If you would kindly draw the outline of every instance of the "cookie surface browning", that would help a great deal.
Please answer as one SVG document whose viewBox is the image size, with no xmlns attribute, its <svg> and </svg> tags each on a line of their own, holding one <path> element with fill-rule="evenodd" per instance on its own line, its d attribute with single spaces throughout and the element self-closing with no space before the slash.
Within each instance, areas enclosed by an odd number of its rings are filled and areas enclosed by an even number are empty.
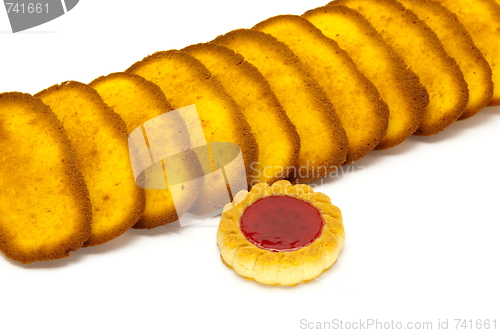
<svg viewBox="0 0 500 333">
<path fill-rule="evenodd" d="M 19 93 L 2 93 L 0 97 L 0 149 L 2 156 L 0 167 L 0 186 L 2 190 L 2 200 L 0 200 L 0 248 L 9 258 L 24 263 L 30 263 L 36 261 L 58 259 L 69 256 L 69 252 L 79 249 L 90 235 L 91 207 L 87 189 L 83 177 L 77 168 L 74 152 L 60 122 L 48 106 L 30 95 Z"/>
<path fill-rule="evenodd" d="M 345 238 L 340 209 L 331 204 L 330 199 L 324 194 L 315 192 L 308 185 L 298 185 L 292 186 L 288 181 L 279 181 L 270 186 L 261 182 L 253 187 L 250 192 L 240 192 L 222 214 L 217 235 L 217 243 L 220 249 L 222 261 L 230 268 L 243 277 L 264 284 L 290 286 L 310 281 L 332 266 L 336 262 Z M 258 201 L 277 197 L 288 197 L 300 200 L 314 207 L 323 221 L 322 227 L 319 235 L 309 244 L 294 250 L 276 251 L 270 250 L 257 246 L 244 235 L 241 226 L 241 219 L 245 214 L 246 210 Z"/>
<path fill-rule="evenodd" d="M 299 154 L 298 162 L 289 178 L 293 182 L 306 182 L 324 176 L 333 171 L 345 161 L 347 146 L 347 139 L 344 131 L 330 102 L 321 88 L 306 72 L 299 60 L 287 46 L 268 34 L 248 29 L 239 29 L 218 37 L 213 42 L 227 47 L 242 55 L 244 59 L 256 67 L 268 82 L 281 103 L 290 119 L 295 126 L 300 137 L 301 146 Z"/>
<path fill-rule="evenodd" d="M 492 0 L 434 0 L 444 6 L 452 12 L 457 15 L 459 20 L 470 34 L 475 45 L 482 53 L 492 69 L 494 88 L 493 96 L 489 104 L 491 106 L 500 105 L 500 46 L 498 42 L 500 35 L 500 4 Z"/>
<path fill-rule="evenodd" d="M 195 104 L 207 142 L 228 142 L 236 144 L 241 148 L 247 174 L 247 180 L 250 173 L 250 165 L 257 160 L 257 145 L 248 125 L 238 106 L 222 85 L 207 69 L 200 61 L 186 52 L 174 50 L 155 53 L 132 65 L 127 72 L 139 75 L 157 84 L 162 90 L 171 106 L 175 109 Z M 193 213 L 203 215 L 212 211 L 217 207 L 212 206 L 213 191 L 213 185 L 205 181 L 197 202 L 194 206 L 198 208 Z"/>
<path fill-rule="evenodd" d="M 434 135 L 443 130 L 455 121 L 461 116 L 468 101 L 468 92 L 467 85 L 457 64 L 445 51 L 435 33 L 427 26 L 412 12 L 403 7 L 400 3 L 392 0 L 336 0 L 328 5 L 344 5 L 356 10 L 367 19 L 382 36 L 387 43 L 401 56 L 409 68 L 416 73 L 429 93 L 429 103 L 425 109 L 421 124 L 415 134 L 422 135 Z"/>
<path fill-rule="evenodd" d="M 418 76 L 408 68 L 404 62 L 383 39 L 366 19 L 357 12 L 345 6 L 325 6 L 305 12 L 302 16 L 321 30 L 324 35 L 336 41 L 341 48 L 346 51 L 361 72 L 374 83 L 389 108 L 389 119 L 387 133 L 375 149 L 384 149 L 396 146 L 404 141 L 418 129 L 423 113 L 428 102 L 428 95 L 426 89 L 420 84 Z"/>
<path fill-rule="evenodd" d="M 305 19 L 295 15 L 283 15 L 268 19 L 255 25 L 253 29 L 270 34 L 288 46 L 300 60 L 308 72 L 318 83 L 323 89 L 333 105 L 342 125 L 345 129 L 348 141 L 348 149 L 345 163 L 351 163 L 361 158 L 377 146 L 386 133 L 387 129 L 389 112 L 387 105 L 381 98 L 374 84 L 361 73 L 346 52 L 339 47 L 337 43 L 324 35 L 313 25 Z"/>
<path fill-rule="evenodd" d="M 128 134 L 135 129 L 147 121 L 172 110 L 160 88 L 152 82 L 146 80 L 140 76 L 126 73 L 115 73 L 99 78 L 89 84 L 98 92 L 105 102 L 117 113 L 122 117 L 126 124 Z M 172 195 L 168 187 L 168 180 L 164 179 L 167 184 L 167 189 L 145 189 L 146 202 L 144 210 L 139 220 L 133 228 L 148 229 L 156 227 L 176 221 L 178 218 Z M 170 145 L 176 144 L 178 140 L 190 139 L 168 128 L 162 133 Z M 187 196 L 183 200 L 189 207 L 197 197 Z M 183 169 L 187 171 L 191 170 L 192 165 L 186 165 Z"/>
<path fill-rule="evenodd" d="M 136 185 L 133 176 L 128 151 L 128 144 L 125 123 L 111 108 L 104 103 L 98 93 L 92 88 L 85 84 L 73 81 L 69 81 L 46 89 L 36 95 L 53 110 L 62 123 L 74 148 L 78 166 L 82 173 L 88 188 L 92 207 L 92 227 L 91 234 L 85 245 L 92 246 L 106 242 L 118 236 L 133 226 L 138 220 L 144 208 L 144 190 Z"/>
<path fill-rule="evenodd" d="M 225 47 L 209 43 L 190 46 L 183 49 L 201 61 L 207 68 L 223 85 L 239 106 L 249 125 L 259 147 L 256 166 L 251 166 L 252 172 L 250 176 L 252 184 L 260 182 L 272 183 L 278 180 L 286 178 L 287 174 L 283 171 L 296 164 L 300 147 L 300 140 L 295 127 L 286 114 L 269 85 L 262 75 L 254 66 L 243 60 L 242 56 Z"/>
<path fill-rule="evenodd" d="M 465 29 L 456 16 L 444 7 L 434 1 L 426 0 L 397 0 L 407 8 L 411 10 L 436 33 L 443 45 L 446 52 L 456 60 L 461 70 L 468 85 L 469 91 L 469 99 L 463 114 L 459 119 L 465 119 L 471 117 L 485 107 L 491 100 L 493 92 L 492 72 L 488 63 L 484 57 L 474 44 L 469 34 Z"/>
</svg>

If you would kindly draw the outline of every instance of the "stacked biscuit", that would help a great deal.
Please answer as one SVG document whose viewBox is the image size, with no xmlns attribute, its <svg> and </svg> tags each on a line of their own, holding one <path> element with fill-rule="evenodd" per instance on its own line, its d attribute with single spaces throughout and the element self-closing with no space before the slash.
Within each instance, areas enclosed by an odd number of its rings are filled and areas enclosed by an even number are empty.
<svg viewBox="0 0 500 333">
<path fill-rule="evenodd" d="M 33 96 L 16 92 L 0 94 L 0 150 L 2 154 L 0 185 L 2 192 L 0 226 L 0 248 L 8 258 L 24 263 L 62 258 L 80 247 L 102 244 L 118 236 L 130 228 L 153 228 L 178 219 L 170 190 L 141 189 L 135 182 L 128 153 L 127 135 L 146 121 L 171 110 L 195 104 L 207 142 L 230 142 L 241 146 L 249 186 L 259 182 L 272 183 L 282 179 L 303 183 L 325 176 L 343 164 L 358 160 L 374 149 L 385 149 L 398 145 L 411 135 L 435 135 L 459 119 L 469 118 L 486 106 L 500 104 L 500 44 L 494 42 L 500 37 L 500 5 L 494 0 L 336 0 L 323 7 L 311 10 L 301 16 L 283 15 L 260 22 L 251 29 L 239 29 L 218 37 L 211 42 L 153 54 L 138 62 L 125 71 L 98 78 L 88 85 L 72 81 L 53 86 Z M 181 198 L 184 209 L 211 200 L 211 183 L 203 183 L 195 196 L 190 192 Z M 197 176 L 201 168 L 196 156 L 188 156 L 178 162 L 188 178 Z M 176 133 L 164 133 L 174 141 L 189 140 Z M 168 182 L 163 164 L 164 182 Z"/>
</svg>

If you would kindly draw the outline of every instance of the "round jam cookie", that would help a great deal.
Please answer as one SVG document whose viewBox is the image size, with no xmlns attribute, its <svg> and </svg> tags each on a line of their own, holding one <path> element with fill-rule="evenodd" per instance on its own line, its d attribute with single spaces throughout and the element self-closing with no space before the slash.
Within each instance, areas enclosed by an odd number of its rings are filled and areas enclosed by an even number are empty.
<svg viewBox="0 0 500 333">
<path fill-rule="evenodd" d="M 264 183 L 256 184 L 250 192 L 242 191 L 235 196 L 232 203 L 227 204 L 223 211 L 217 235 L 217 241 L 224 264 L 245 278 L 262 284 L 292 286 L 310 281 L 331 267 L 336 261 L 344 242 L 344 232 L 341 213 L 337 207 L 331 204 L 329 197 L 322 193 L 316 192 L 309 186 L 302 184 L 292 186 L 288 181 L 279 181 L 270 186 Z"/>
</svg>

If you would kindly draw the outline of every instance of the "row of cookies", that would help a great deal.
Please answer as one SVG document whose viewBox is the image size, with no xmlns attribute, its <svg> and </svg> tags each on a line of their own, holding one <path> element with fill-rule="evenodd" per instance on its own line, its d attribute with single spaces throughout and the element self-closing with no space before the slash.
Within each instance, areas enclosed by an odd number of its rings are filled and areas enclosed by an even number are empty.
<svg viewBox="0 0 500 333">
<path fill-rule="evenodd" d="M 494 105 L 492 71 L 496 64 L 487 60 L 457 16 L 438 3 L 425 0 L 414 0 L 422 9 L 421 18 L 432 17 L 427 24 L 395 0 L 359 1 L 335 1 L 324 7 L 307 12 L 302 17 L 290 15 L 274 17 L 258 24 L 252 29 L 239 29 L 218 37 L 210 43 L 192 45 L 180 51 L 175 50 L 156 53 L 133 65 L 127 72 L 137 74 L 159 85 L 172 105 L 178 107 L 190 103 L 196 103 L 202 118 L 208 117 L 213 97 L 207 86 L 212 85 L 214 91 L 221 84 L 242 112 L 257 143 L 256 167 L 251 167 L 250 180 L 270 182 L 285 178 L 295 182 L 305 182 L 324 176 L 344 163 L 355 161 L 373 149 L 382 149 L 396 146 L 412 134 L 425 135 L 437 134 L 458 119 L 466 119 L 488 105 Z M 205 129 L 209 141 L 222 139 L 220 132 Z M 498 16 L 498 5 L 489 0 L 489 11 Z M 239 143 L 234 133 L 223 139 Z M 248 166 L 249 151 L 242 150 Z M 300 149 L 293 149 L 296 144 L 298 138 Z"/>
<path fill-rule="evenodd" d="M 82 83 L 66 82 L 51 87 L 33 96 L 15 92 L 0 94 L 0 116 L 3 162 L 0 170 L 3 193 L 2 202 L 2 216 L 0 222 L 0 249 L 10 258 L 23 263 L 67 257 L 69 253 L 83 246 L 91 246 L 104 243 L 118 236 L 136 224 L 144 209 L 145 201 L 144 190 L 137 186 L 131 172 L 125 123 L 102 99 L 94 89 Z"/>
<path fill-rule="evenodd" d="M 436 134 L 458 119 L 468 118 L 486 106 L 499 104 L 497 77 L 499 48 L 486 42 L 495 37 L 500 8 L 493 0 L 475 0 L 472 6 L 463 1 L 439 4 L 429 0 L 338 0 L 300 16 L 286 15 L 272 18 L 258 24 L 252 29 L 240 29 L 218 37 L 212 42 L 190 46 L 184 49 L 158 52 L 133 65 L 123 73 L 116 73 L 97 79 L 88 85 L 76 82 L 67 82 L 44 90 L 34 97 L 16 93 L 1 94 L 0 136 L 10 139 L 3 141 L 4 161 L 2 167 L 2 186 L 9 191 L 0 225 L 0 249 L 12 259 L 23 262 L 61 258 L 80 247 L 100 244 L 115 238 L 131 227 L 152 228 L 177 220 L 176 209 L 168 190 L 142 189 L 135 184 L 128 155 L 127 135 L 148 120 L 171 110 L 195 103 L 207 142 L 232 142 L 241 147 L 250 186 L 258 182 L 272 183 L 281 179 L 302 183 L 324 176 L 342 165 L 359 159 L 372 150 L 394 147 L 412 134 L 429 135 Z M 186 195 L 182 202 L 186 206 L 210 200 L 211 184 L 203 184 L 198 196 Z M 66 222 L 67 216 L 54 208 L 60 204 L 72 212 L 78 212 L 78 226 Z M 195 177 L 199 172 L 194 157 L 183 162 L 188 176 Z M 39 163 L 35 153 L 27 159 L 26 152 L 43 152 L 47 162 Z M 57 157 L 62 162 L 61 171 L 54 167 Z M 19 131 L 19 123 L 34 128 Z M 51 187 L 52 181 L 60 184 L 56 191 Z M 484 23 L 479 30 L 471 21 Z M 16 149 L 21 140 L 28 146 Z M 180 139 L 172 132 L 172 140 Z"/>
</svg>

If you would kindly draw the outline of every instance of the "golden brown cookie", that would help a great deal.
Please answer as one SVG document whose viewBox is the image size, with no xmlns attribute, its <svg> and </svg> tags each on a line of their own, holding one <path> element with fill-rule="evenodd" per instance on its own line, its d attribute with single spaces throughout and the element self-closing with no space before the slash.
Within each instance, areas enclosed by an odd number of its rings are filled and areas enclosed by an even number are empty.
<svg viewBox="0 0 500 333">
<path fill-rule="evenodd" d="M 268 82 L 297 130 L 300 137 L 301 146 L 298 161 L 292 172 L 288 177 L 292 182 L 306 182 L 326 175 L 338 168 L 345 160 L 347 149 L 347 138 L 333 107 L 324 92 L 315 80 L 311 78 L 298 58 L 288 47 L 269 34 L 249 29 L 239 29 L 218 37 L 213 42 L 219 45 L 225 46 L 242 55 L 244 59 L 256 67 Z"/>
<path fill-rule="evenodd" d="M 442 5 L 455 14 L 469 33 L 475 45 L 482 53 L 492 69 L 494 88 L 493 96 L 489 104 L 491 106 L 500 105 L 500 44 L 497 42 L 500 38 L 500 4 L 494 0 L 434 0 Z"/>
<path fill-rule="evenodd" d="M 328 5 L 344 5 L 357 11 L 367 19 L 382 36 L 387 43 L 401 56 L 409 68 L 416 73 L 429 93 L 429 102 L 425 110 L 421 124 L 415 134 L 422 135 L 431 135 L 439 133 L 455 121 L 461 116 L 468 101 L 468 89 L 462 73 L 455 60 L 447 54 L 435 33 L 412 12 L 394 0 L 336 0 Z"/>
<path fill-rule="evenodd" d="M 206 140 L 210 148 L 210 142 L 226 142 L 233 143 L 239 146 L 242 152 L 248 179 L 251 171 L 250 167 L 257 159 L 257 145 L 247 122 L 233 98 L 229 95 L 222 85 L 207 69 L 200 61 L 186 52 L 174 50 L 155 53 L 132 65 L 126 72 L 139 75 L 157 84 L 163 91 L 170 105 L 176 109 L 195 104 L 197 109 Z M 191 212 L 198 215 L 203 215 L 211 212 L 218 208 L 211 204 L 220 200 L 212 200 L 215 194 L 213 190 L 214 184 L 205 180 L 203 188 Z"/>
<path fill-rule="evenodd" d="M 73 81 L 69 81 L 48 88 L 36 94 L 45 104 L 49 105 L 62 123 L 74 148 L 78 167 L 82 173 L 88 188 L 92 207 L 92 225 L 91 234 L 84 246 L 91 246 L 98 245 L 113 239 L 123 233 L 134 225 L 140 217 L 145 205 L 144 190 L 136 185 L 132 172 L 128 149 L 126 126 L 122 119 L 108 106 L 104 103 L 98 93 L 92 88 L 85 84 Z"/>
<path fill-rule="evenodd" d="M 327 37 L 317 28 L 305 19 L 294 15 L 281 15 L 266 20 L 255 25 L 252 29 L 268 33 L 287 45 L 300 60 L 311 77 L 316 80 L 323 89 L 333 105 L 347 136 L 348 146 L 345 164 L 353 162 L 364 156 L 379 144 L 387 131 L 389 112 L 387 105 L 381 98 L 377 88 L 358 69 L 355 64 L 345 51 L 341 49 L 335 41 Z"/>
<path fill-rule="evenodd" d="M 295 167 L 300 149 L 300 139 L 295 127 L 290 120 L 267 82 L 259 71 L 251 64 L 243 60 L 242 56 L 225 47 L 210 43 L 204 43 L 190 46 L 182 50 L 199 59 L 207 68 L 223 85 L 239 106 L 250 127 L 259 148 L 256 162 L 250 166 L 251 170 L 250 179 L 252 185 L 261 182 L 265 182 L 269 184 L 287 177 L 286 171 L 291 165 Z"/>
<path fill-rule="evenodd" d="M 27 94 L 12 92 L 0 94 L 0 150 L 2 154 L 0 166 L 0 187 L 2 191 L 2 197 L 0 201 L 0 250 L 8 257 L 22 263 L 63 258 L 82 246 L 90 234 L 92 214 L 88 192 L 82 175 L 77 167 L 74 152 L 61 123 L 47 105 L 39 99 Z"/>
<path fill-rule="evenodd" d="M 126 124 L 128 134 L 138 127 L 142 127 L 145 122 L 173 110 L 169 104 L 160 88 L 155 84 L 137 75 L 120 72 L 98 78 L 89 84 L 100 94 L 106 104 L 122 117 Z M 170 190 L 168 186 L 168 180 L 165 176 L 166 189 L 159 189 L 145 188 L 146 201 L 145 208 L 139 220 L 133 228 L 150 229 L 178 220 L 176 207 Z M 165 140 L 164 144 L 180 146 L 189 144 L 189 137 L 186 132 L 185 127 L 181 128 L 164 127 L 161 138 Z M 185 159 L 185 165 L 180 169 L 193 172 L 190 178 L 194 179 L 198 173 L 193 167 L 197 163 L 195 155 L 193 159 Z M 181 198 L 183 202 L 177 202 L 177 205 L 186 205 L 185 210 L 195 202 L 196 198 L 186 191 L 185 196 Z M 182 128 L 185 135 L 179 133 Z M 148 139 L 147 144 L 151 144 Z"/>
<path fill-rule="evenodd" d="M 456 60 L 461 70 L 468 85 L 469 93 L 469 98 L 468 103 L 460 119 L 465 119 L 471 117 L 485 107 L 491 100 L 493 93 L 492 71 L 488 63 L 480 51 L 474 44 L 469 34 L 454 14 L 438 3 L 428 0 L 397 0 L 413 12 L 436 33 L 447 53 Z"/>
<path fill-rule="evenodd" d="M 324 35 L 336 41 L 341 48 L 346 51 L 361 72 L 374 83 L 389 108 L 389 119 L 387 133 L 375 149 L 384 149 L 396 146 L 404 141 L 418 129 L 423 113 L 428 102 L 428 95 L 426 89 L 420 84 L 419 79 L 414 72 L 407 68 L 405 63 L 383 39 L 366 19 L 357 12 L 345 6 L 325 6 L 305 12 L 302 16 L 321 30 Z"/>
<path fill-rule="evenodd" d="M 314 191 L 311 187 L 301 184 L 293 186 L 288 181 L 279 181 L 270 186 L 264 183 L 257 184 L 248 192 L 240 192 L 222 214 L 217 235 L 217 243 L 220 249 L 222 261 L 230 268 L 243 277 L 264 284 L 290 286 L 310 281 L 332 266 L 336 261 L 344 242 L 345 235 L 340 210 L 332 204 L 326 195 Z"/>
</svg>

